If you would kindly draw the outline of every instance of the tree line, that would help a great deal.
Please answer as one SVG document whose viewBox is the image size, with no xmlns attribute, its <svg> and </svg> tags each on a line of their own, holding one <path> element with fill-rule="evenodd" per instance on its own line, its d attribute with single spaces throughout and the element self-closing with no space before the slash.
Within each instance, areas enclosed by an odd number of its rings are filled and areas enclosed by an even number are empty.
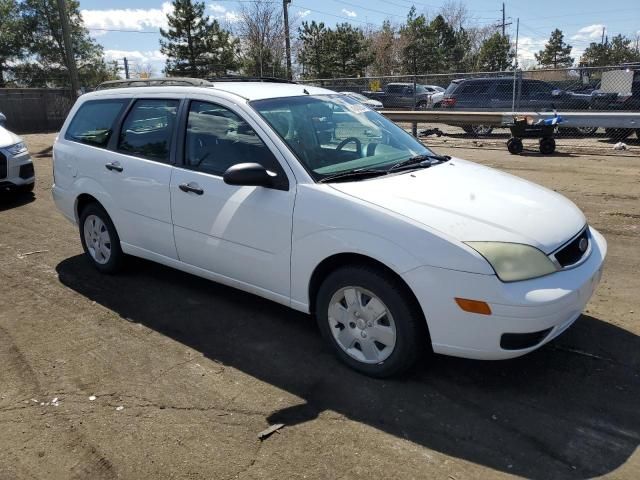
<svg viewBox="0 0 640 480">
<path fill-rule="evenodd" d="M 396 75 L 510 70 L 514 67 L 514 51 L 512 39 L 494 27 L 476 25 L 463 3 L 452 0 L 433 15 L 418 12 L 415 7 L 411 8 L 404 22 L 385 21 L 380 27 L 360 27 L 344 22 L 331 27 L 317 21 L 294 23 L 290 29 L 293 43 L 295 76 L 305 78 L 353 77 L 369 75 Z M 167 29 L 161 29 L 160 49 L 166 57 L 165 74 L 206 78 L 229 74 L 286 77 L 286 64 L 282 7 L 277 2 L 262 0 L 241 3 L 238 22 L 226 26 L 206 15 L 205 3 L 194 0 L 173 0 L 173 11 L 167 16 Z M 68 86 L 68 75 L 57 0 L 0 0 L 0 85 L 37 86 Z M 91 86 L 119 75 L 117 63 L 105 61 L 103 48 L 90 36 L 81 16 L 78 0 L 66 0 L 66 7 L 70 23 L 74 56 L 82 85 Z M 581 56 L 580 65 L 601 66 L 640 61 L 637 43 L 621 34 L 609 40 L 591 44 Z M 565 42 L 563 32 L 555 28 L 543 49 L 534 55 L 539 68 L 571 67 L 576 64 L 571 45 Z"/>
</svg>

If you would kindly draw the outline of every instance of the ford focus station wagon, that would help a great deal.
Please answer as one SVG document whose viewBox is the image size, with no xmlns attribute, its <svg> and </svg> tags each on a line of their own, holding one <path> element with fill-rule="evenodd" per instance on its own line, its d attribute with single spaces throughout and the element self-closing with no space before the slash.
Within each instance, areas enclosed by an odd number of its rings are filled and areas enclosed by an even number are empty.
<svg viewBox="0 0 640 480">
<path fill-rule="evenodd" d="M 102 90 L 81 96 L 70 113 L 54 145 L 54 199 L 61 212 L 78 227 L 86 258 L 102 273 L 115 273 L 128 255 L 141 257 L 255 294 L 313 315 L 332 350 L 348 365 L 368 375 L 384 377 L 406 370 L 425 351 L 476 359 L 508 359 L 533 351 L 566 330 L 580 315 L 600 279 L 607 243 L 572 202 L 552 191 L 507 174 L 464 160 L 435 154 L 389 120 L 351 98 L 324 89 L 289 83 L 237 82 L 201 83 L 197 86 L 150 86 Z"/>
</svg>

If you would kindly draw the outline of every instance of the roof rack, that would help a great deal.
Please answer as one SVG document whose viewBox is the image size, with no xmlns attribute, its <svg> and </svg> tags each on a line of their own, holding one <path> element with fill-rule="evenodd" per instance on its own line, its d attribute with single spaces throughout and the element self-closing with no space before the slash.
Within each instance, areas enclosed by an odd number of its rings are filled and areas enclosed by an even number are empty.
<svg viewBox="0 0 640 480">
<path fill-rule="evenodd" d="M 297 84 L 297 82 L 283 78 L 259 76 L 255 77 L 253 76 L 231 75 L 227 75 L 229 76 L 211 77 L 207 79 L 211 82 L 254 82 L 277 83 L 288 83 Z"/>
<path fill-rule="evenodd" d="M 133 87 L 158 86 L 194 86 L 209 87 L 214 86 L 210 81 L 203 79 L 180 77 L 157 77 L 159 78 L 141 79 L 126 79 L 109 81 L 99 84 L 96 90 Z"/>
</svg>

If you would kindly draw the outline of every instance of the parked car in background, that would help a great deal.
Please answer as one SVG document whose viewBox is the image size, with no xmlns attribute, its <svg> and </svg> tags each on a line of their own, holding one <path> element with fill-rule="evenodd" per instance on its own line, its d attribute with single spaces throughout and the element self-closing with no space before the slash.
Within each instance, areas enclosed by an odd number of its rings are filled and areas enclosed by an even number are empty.
<svg viewBox="0 0 640 480">
<path fill-rule="evenodd" d="M 7 191 L 22 191 L 29 192 L 33 190 L 35 183 L 35 177 L 33 163 L 25 143 L 24 143 L 20 137 L 0 125 L 0 192 Z"/>
<path fill-rule="evenodd" d="M 504 77 L 494 78 L 469 78 L 453 80 L 438 103 L 433 105 L 434 108 L 482 111 L 511 111 L 513 106 L 513 93 L 514 83 L 513 78 Z M 554 109 L 563 110 L 584 110 L 590 108 L 590 96 L 574 94 L 561 90 L 546 82 L 538 80 L 522 79 L 520 85 L 520 95 L 516 97 L 516 108 L 520 111 L 550 111 Z M 462 128 L 468 133 L 475 135 L 488 135 L 496 125 L 466 125 Z"/>
<path fill-rule="evenodd" d="M 361 94 L 354 92 L 344 91 L 338 93 L 346 95 L 371 108 L 375 110 L 379 110 L 383 108 L 382 102 L 367 97 Z"/>
<path fill-rule="evenodd" d="M 0 127 L 5 127 L 6 125 L 6 117 L 1 111 L 0 113 Z"/>
<path fill-rule="evenodd" d="M 395 375 L 412 366 L 424 351 L 478 359 L 506 359 L 524 355 L 551 341 L 578 319 L 599 281 L 607 247 L 604 237 L 589 225 L 583 213 L 569 200 L 555 192 L 497 170 L 460 159 L 435 154 L 399 126 L 347 96 L 316 87 L 284 83 L 216 82 L 208 86 L 162 86 L 101 90 L 79 97 L 54 144 L 54 200 L 59 210 L 76 225 L 87 260 L 102 273 L 115 273 L 128 253 L 268 298 L 314 316 L 329 346 L 342 361 L 358 371 L 377 377 Z M 257 320 L 250 328 L 265 328 Z"/>
<path fill-rule="evenodd" d="M 361 92 L 367 97 L 381 102 L 385 108 L 415 109 L 420 110 L 427 109 L 429 104 L 429 96 L 436 92 L 431 86 L 427 86 L 420 84 L 416 84 L 414 93 L 414 83 L 387 83 L 381 91 L 367 91 Z"/>
<path fill-rule="evenodd" d="M 616 70 L 603 72 L 601 82 L 598 88 L 591 93 L 591 109 L 600 111 L 605 110 L 636 111 L 640 111 L 640 70 Z M 622 139 L 627 137 L 633 133 L 633 129 L 619 128 L 608 128 L 604 130 L 609 138 Z M 636 129 L 638 138 L 640 138 L 640 129 Z"/>
</svg>

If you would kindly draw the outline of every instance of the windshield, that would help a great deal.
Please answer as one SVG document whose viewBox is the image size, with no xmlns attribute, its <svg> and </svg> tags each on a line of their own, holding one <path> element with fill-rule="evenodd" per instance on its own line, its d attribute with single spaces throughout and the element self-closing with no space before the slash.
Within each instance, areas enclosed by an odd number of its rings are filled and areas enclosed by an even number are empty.
<svg viewBox="0 0 640 480">
<path fill-rule="evenodd" d="M 415 156 L 433 154 L 428 149 L 406 132 L 388 119 L 355 100 L 344 95 L 310 95 L 259 100 L 250 103 L 288 145 L 300 161 L 317 181 L 329 176 L 364 168 L 384 169 Z"/>
</svg>

